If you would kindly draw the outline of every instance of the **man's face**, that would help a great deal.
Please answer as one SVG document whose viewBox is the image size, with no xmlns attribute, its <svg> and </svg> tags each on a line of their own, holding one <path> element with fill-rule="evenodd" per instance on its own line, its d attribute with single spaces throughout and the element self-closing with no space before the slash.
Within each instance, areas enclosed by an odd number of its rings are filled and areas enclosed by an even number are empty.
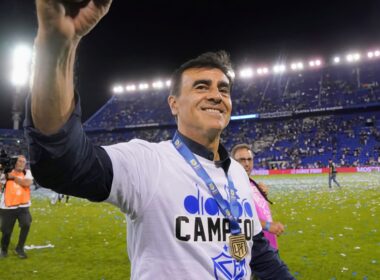
<svg viewBox="0 0 380 280">
<path fill-rule="evenodd" d="M 243 149 L 239 149 L 235 152 L 234 159 L 240 163 L 244 168 L 247 174 L 250 175 L 251 172 L 253 168 L 253 156 L 251 151 L 245 148 L 241 148 Z"/>
<path fill-rule="evenodd" d="M 184 71 L 182 75 L 181 90 L 180 96 L 169 96 L 169 104 L 173 115 L 177 116 L 178 130 L 188 137 L 197 139 L 197 136 L 207 136 L 218 135 L 228 124 L 231 116 L 232 104 L 230 94 L 230 83 L 226 75 L 220 70 L 215 68 L 211 69 L 205 68 L 192 68 Z"/>
<path fill-rule="evenodd" d="M 15 165 L 15 169 L 18 171 L 23 171 L 25 169 L 26 161 L 25 157 L 19 156 L 17 160 Z"/>
</svg>

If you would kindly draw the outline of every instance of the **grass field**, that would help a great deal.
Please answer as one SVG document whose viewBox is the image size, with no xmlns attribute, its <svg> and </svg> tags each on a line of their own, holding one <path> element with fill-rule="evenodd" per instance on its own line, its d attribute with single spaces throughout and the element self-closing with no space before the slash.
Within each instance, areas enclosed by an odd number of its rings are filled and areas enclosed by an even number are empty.
<svg viewBox="0 0 380 280">
<path fill-rule="evenodd" d="M 262 177 L 257 177 L 257 181 L 261 181 L 271 186 L 270 198 L 276 203 L 272 206 L 273 218 L 286 224 L 286 233 L 279 238 L 281 256 L 286 262 L 297 279 L 380 279 L 380 229 L 379 225 L 380 207 L 380 173 L 369 174 L 338 174 L 338 180 L 343 185 L 342 189 L 335 188 L 331 191 L 327 189 L 327 175 L 297 175 Z M 8 258 L 0 260 L 0 280 L 27 279 L 108 279 L 129 279 L 130 266 L 126 252 L 125 233 L 125 224 L 123 216 L 116 208 L 107 204 L 97 204 L 78 199 L 71 199 L 68 205 L 64 203 L 51 205 L 48 198 L 34 195 L 32 208 L 33 222 L 27 245 L 51 245 L 55 248 L 32 249 L 27 251 L 29 258 L 21 261 L 11 252 Z M 10 249 L 14 248 L 18 231 L 15 230 Z"/>
</svg>

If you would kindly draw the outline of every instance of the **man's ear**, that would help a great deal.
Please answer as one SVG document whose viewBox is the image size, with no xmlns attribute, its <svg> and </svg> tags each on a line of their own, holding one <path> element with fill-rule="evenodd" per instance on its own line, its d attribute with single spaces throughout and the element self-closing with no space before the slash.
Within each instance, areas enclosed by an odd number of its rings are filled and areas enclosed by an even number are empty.
<svg viewBox="0 0 380 280">
<path fill-rule="evenodd" d="M 168 103 L 171 110 L 171 112 L 173 116 L 177 116 L 178 112 L 177 99 L 177 97 L 173 95 L 169 95 L 168 98 Z"/>
</svg>

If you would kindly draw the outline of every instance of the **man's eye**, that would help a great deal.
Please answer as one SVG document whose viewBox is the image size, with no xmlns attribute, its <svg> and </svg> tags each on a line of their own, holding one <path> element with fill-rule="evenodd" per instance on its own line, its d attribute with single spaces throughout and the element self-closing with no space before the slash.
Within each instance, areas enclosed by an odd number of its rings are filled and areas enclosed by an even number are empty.
<svg viewBox="0 0 380 280">
<path fill-rule="evenodd" d="M 220 88 L 219 90 L 220 92 L 225 94 L 229 94 L 230 92 L 229 88 Z"/>
<path fill-rule="evenodd" d="M 207 88 L 207 86 L 205 85 L 199 85 L 195 88 L 198 90 L 206 90 Z"/>
</svg>

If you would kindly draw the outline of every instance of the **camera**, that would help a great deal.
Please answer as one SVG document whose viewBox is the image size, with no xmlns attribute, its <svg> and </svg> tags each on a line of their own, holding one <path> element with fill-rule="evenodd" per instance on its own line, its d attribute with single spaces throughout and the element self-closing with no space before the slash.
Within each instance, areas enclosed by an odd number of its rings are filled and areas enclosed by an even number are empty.
<svg viewBox="0 0 380 280">
<path fill-rule="evenodd" d="M 0 155 L 0 173 L 2 173 L 6 174 L 12 171 L 14 167 L 17 160 L 17 158 L 13 158 L 8 156 L 5 150 L 1 150 Z"/>
</svg>

